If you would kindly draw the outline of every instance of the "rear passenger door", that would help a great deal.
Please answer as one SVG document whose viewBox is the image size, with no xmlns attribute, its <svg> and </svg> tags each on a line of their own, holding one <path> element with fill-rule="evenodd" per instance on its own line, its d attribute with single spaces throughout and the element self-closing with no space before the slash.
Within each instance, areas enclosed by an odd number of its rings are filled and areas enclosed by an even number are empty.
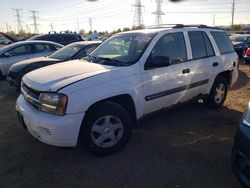
<svg viewBox="0 0 250 188">
<path fill-rule="evenodd" d="M 188 31 L 187 34 L 190 42 L 191 50 L 191 58 L 189 63 L 191 63 L 191 68 L 190 72 L 191 76 L 189 82 L 191 86 L 189 90 L 188 89 L 189 94 L 193 96 L 197 96 L 200 94 L 207 94 L 209 82 L 213 79 L 213 67 L 217 67 L 219 59 L 215 56 L 215 53 L 210 40 L 206 32 L 204 31 Z"/>
</svg>

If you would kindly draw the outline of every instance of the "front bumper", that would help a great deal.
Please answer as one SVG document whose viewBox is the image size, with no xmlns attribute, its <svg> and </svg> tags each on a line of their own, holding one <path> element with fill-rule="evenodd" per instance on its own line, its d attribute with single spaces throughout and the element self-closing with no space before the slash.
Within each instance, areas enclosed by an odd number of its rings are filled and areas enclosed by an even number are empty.
<svg viewBox="0 0 250 188">
<path fill-rule="evenodd" d="M 250 144 L 250 127 L 242 123 L 238 129 L 235 139 L 232 155 L 232 166 L 235 173 L 241 182 L 248 187 L 250 187 L 250 152 L 249 148 Z"/>
<path fill-rule="evenodd" d="M 36 109 L 26 101 L 22 95 L 20 95 L 17 100 L 16 107 L 17 112 L 19 116 L 19 120 L 23 120 L 22 124 L 26 127 L 32 136 L 45 143 L 51 145 L 56 146 L 69 147 L 73 147 L 77 145 L 78 137 L 81 125 L 85 113 L 73 114 L 67 114 L 63 116 L 58 116 L 45 113 L 41 112 Z"/>
</svg>

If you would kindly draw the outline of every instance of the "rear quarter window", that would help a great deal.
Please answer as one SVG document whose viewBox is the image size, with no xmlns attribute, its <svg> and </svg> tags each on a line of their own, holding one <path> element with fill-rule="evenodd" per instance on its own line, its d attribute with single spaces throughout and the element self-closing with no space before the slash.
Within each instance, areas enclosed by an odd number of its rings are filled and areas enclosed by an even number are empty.
<svg viewBox="0 0 250 188">
<path fill-rule="evenodd" d="M 221 54 L 224 54 L 234 52 L 234 49 L 231 41 L 227 35 L 225 34 L 227 33 L 215 31 L 212 31 L 210 32 L 214 39 L 216 43 Z"/>
</svg>

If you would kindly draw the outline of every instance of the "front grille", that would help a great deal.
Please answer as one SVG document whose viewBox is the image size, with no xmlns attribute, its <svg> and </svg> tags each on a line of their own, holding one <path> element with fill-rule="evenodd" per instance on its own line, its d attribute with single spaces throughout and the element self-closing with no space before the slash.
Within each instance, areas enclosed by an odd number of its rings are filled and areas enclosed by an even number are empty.
<svg viewBox="0 0 250 188">
<path fill-rule="evenodd" d="M 39 99 L 40 91 L 35 90 L 23 83 L 22 88 L 23 90 L 27 92 L 27 94 L 30 94 L 31 95 L 37 99 Z"/>
<path fill-rule="evenodd" d="M 28 102 L 34 107 L 35 107 L 38 111 L 41 105 L 41 102 L 40 104 L 39 99 L 40 91 L 35 90 L 23 83 L 21 87 L 21 90 L 22 94 L 27 102 Z"/>
<path fill-rule="evenodd" d="M 18 74 L 15 72 L 9 71 L 8 74 L 8 76 L 14 79 L 17 78 Z"/>
</svg>

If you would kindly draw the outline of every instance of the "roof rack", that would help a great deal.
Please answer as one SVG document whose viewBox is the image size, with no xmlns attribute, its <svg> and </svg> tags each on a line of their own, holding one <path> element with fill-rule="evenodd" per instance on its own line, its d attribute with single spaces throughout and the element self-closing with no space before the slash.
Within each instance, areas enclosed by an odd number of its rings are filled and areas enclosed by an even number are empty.
<svg viewBox="0 0 250 188">
<path fill-rule="evenodd" d="M 190 25 L 178 24 L 159 24 L 161 25 L 157 25 L 147 26 L 146 29 L 151 29 L 166 28 L 178 28 L 193 27 L 199 28 L 212 29 L 221 29 L 217 27 L 212 27 L 205 25 L 199 24 L 195 25 L 197 24 Z"/>
</svg>

